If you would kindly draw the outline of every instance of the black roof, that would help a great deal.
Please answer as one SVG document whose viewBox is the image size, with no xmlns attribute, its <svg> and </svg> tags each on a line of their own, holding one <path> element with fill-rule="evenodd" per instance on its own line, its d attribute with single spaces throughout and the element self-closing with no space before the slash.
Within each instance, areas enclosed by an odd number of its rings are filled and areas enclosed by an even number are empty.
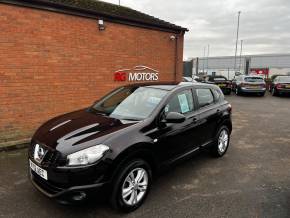
<svg viewBox="0 0 290 218">
<path fill-rule="evenodd" d="M 23 1 L 15 0 L 0 0 L 2 2 L 34 7 L 63 12 L 68 11 L 79 13 L 90 16 L 96 16 L 101 18 L 105 20 L 106 18 L 112 21 L 120 22 L 120 21 L 132 23 L 143 26 L 159 28 L 165 31 L 176 32 L 181 32 L 188 31 L 187 29 L 165 21 L 141 12 L 135 10 L 128 7 L 122 6 L 117 5 L 97 0 L 21 0 Z"/>
</svg>

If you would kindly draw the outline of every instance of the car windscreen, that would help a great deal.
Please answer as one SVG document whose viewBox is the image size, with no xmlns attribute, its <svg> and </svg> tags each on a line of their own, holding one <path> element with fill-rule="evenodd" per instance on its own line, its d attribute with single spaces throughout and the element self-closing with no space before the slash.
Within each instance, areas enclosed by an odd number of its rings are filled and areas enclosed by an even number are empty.
<svg viewBox="0 0 290 218">
<path fill-rule="evenodd" d="M 158 105 L 162 99 L 167 93 L 168 91 L 160 89 L 147 87 L 122 87 L 104 97 L 98 102 L 92 106 L 93 111 L 105 114 L 113 118 L 129 120 L 142 120 L 148 117 L 154 110 Z"/>
<path fill-rule="evenodd" d="M 263 78 L 259 77 L 246 77 L 244 78 L 245 82 L 264 82 Z"/>
<path fill-rule="evenodd" d="M 283 83 L 284 82 L 289 83 L 290 81 L 290 76 L 280 76 L 279 78 L 278 76 L 278 81 Z"/>
</svg>

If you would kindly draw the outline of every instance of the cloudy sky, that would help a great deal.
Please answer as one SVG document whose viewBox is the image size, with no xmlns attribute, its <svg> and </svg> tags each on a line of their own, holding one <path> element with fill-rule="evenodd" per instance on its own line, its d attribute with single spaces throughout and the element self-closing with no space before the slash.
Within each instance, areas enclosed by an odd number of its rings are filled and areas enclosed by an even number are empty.
<svg viewBox="0 0 290 218">
<path fill-rule="evenodd" d="M 197 0 L 121 0 L 121 4 L 176 24 L 180 25 L 189 29 L 185 36 L 184 58 L 203 56 L 204 48 L 210 45 L 210 56 L 234 55 L 235 51 L 235 42 L 237 22 L 237 11 L 242 11 L 240 19 L 240 38 L 244 41 L 243 54 L 281 53 L 290 53 L 290 0 Z M 105 1 L 118 4 L 118 0 L 103 0 Z"/>
</svg>

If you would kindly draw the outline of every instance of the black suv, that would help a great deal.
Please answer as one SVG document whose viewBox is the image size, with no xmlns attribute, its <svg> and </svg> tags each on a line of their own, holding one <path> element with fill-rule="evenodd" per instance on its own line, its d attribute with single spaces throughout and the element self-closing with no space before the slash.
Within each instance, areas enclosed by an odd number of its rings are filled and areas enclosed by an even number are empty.
<svg viewBox="0 0 290 218">
<path fill-rule="evenodd" d="M 225 95 L 230 95 L 231 93 L 231 81 L 230 81 L 225 77 L 220 75 L 212 76 L 209 75 L 204 78 L 204 82 L 211 84 L 214 84 L 220 87 L 220 88 Z"/>
<path fill-rule="evenodd" d="M 55 198 L 62 201 L 81 201 L 87 198 L 91 193 L 109 193 L 111 203 L 114 207 L 127 212 L 138 208 L 144 201 L 150 189 L 153 175 L 173 163 L 196 152 L 202 148 L 208 147 L 214 156 L 220 157 L 225 154 L 229 145 L 230 135 L 232 130 L 231 113 L 231 105 L 225 100 L 221 91 L 217 86 L 199 83 L 168 83 L 164 84 L 137 84 L 120 87 L 105 96 L 90 107 L 63 115 L 50 120 L 41 126 L 33 136 L 29 152 L 29 175 L 34 186 L 48 197 Z"/>
</svg>

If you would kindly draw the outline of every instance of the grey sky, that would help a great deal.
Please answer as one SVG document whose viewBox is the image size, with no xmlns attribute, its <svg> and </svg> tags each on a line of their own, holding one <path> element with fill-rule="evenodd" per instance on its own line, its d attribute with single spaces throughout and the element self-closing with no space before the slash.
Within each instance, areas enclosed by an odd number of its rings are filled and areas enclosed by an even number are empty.
<svg viewBox="0 0 290 218">
<path fill-rule="evenodd" d="M 164 20 L 180 25 L 189 29 L 185 36 L 184 59 L 191 57 L 203 56 L 203 48 L 210 43 L 210 56 L 234 55 L 237 19 L 237 11 L 242 10 L 241 17 L 240 39 L 244 40 L 243 54 L 281 53 L 290 53 L 290 0 L 201 0 L 121 0 L 121 4 L 149 14 Z M 118 4 L 118 0 L 103 0 L 105 1 Z"/>
</svg>

